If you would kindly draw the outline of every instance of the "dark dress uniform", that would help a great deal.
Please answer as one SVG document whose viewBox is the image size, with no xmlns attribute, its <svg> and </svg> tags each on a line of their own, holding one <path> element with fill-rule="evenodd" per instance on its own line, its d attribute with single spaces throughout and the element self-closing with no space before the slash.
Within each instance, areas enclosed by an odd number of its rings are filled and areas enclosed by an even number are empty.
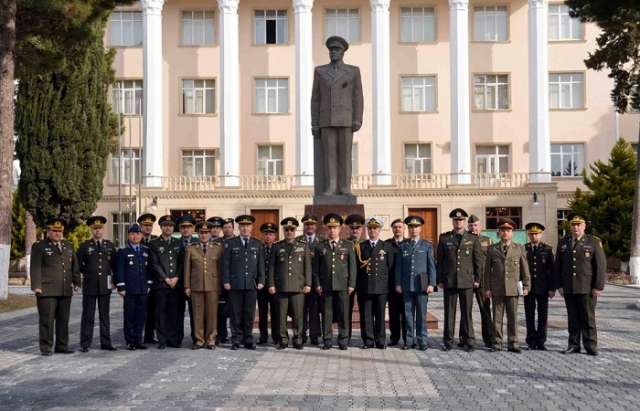
<svg viewBox="0 0 640 411">
<path fill-rule="evenodd" d="M 597 353 L 597 333 L 595 317 L 595 312 L 597 297 L 593 296 L 592 290 L 603 290 L 606 279 L 606 258 L 600 239 L 585 233 L 581 238 L 576 240 L 571 236 L 567 236 L 558 243 L 556 255 L 555 268 L 557 287 L 562 289 L 567 309 L 569 335 L 568 349 L 576 352 L 580 351 L 581 340 L 588 353 Z"/>
<path fill-rule="evenodd" d="M 245 239 L 238 236 L 226 242 L 223 257 L 223 264 L 222 268 L 223 284 L 230 284 L 229 297 L 232 338 L 232 343 L 236 347 L 243 343 L 247 348 L 253 347 L 254 343 L 252 332 L 255 316 L 257 293 L 257 284 L 264 284 L 265 280 L 264 248 L 262 242 L 252 237 Z"/>
<path fill-rule="evenodd" d="M 157 329 L 156 330 L 157 320 L 156 316 L 157 298 L 156 287 L 152 285 L 147 298 L 147 316 L 145 321 L 144 340 L 145 343 L 153 343 L 157 341 L 155 340 Z M 151 241 L 157 238 L 156 234 L 141 238 L 141 244 L 149 247 Z"/>
<path fill-rule="evenodd" d="M 313 290 L 305 295 L 304 296 L 304 303 L 303 326 L 302 335 L 303 343 L 307 341 L 307 334 L 313 343 L 317 344 L 318 340 L 322 335 L 321 321 L 322 303 L 320 295 Z M 313 260 L 315 248 L 323 239 L 316 235 L 312 236 L 302 235 L 295 238 L 298 240 L 306 243 L 310 251 L 312 260 Z"/>
<path fill-rule="evenodd" d="M 355 252 L 359 256 L 356 285 L 361 327 L 361 335 L 364 347 L 373 347 L 384 348 L 386 344 L 385 319 L 385 312 L 387 297 L 389 290 L 389 279 L 394 273 L 394 251 L 392 245 L 382 240 L 375 241 L 375 246 L 371 240 L 364 240 L 359 243 L 359 252 Z"/>
<path fill-rule="evenodd" d="M 86 349 L 91 346 L 93 336 L 96 302 L 98 306 L 100 329 L 100 341 L 102 349 L 112 347 L 110 332 L 110 317 L 109 319 L 112 282 L 111 278 L 116 252 L 114 244 L 108 240 L 99 240 L 91 239 L 82 243 L 76 253 L 79 269 L 82 276 L 82 288 L 83 296 L 80 343 L 82 348 Z"/>
<path fill-rule="evenodd" d="M 464 230 L 460 232 L 450 231 L 440 235 L 437 252 L 437 283 L 444 285 L 444 320 L 443 341 L 445 349 L 450 348 L 453 342 L 455 331 L 456 310 L 459 298 L 460 310 L 460 343 L 470 348 L 473 342 L 470 337 L 473 333 L 473 325 L 471 317 L 473 298 L 474 283 L 480 283 L 482 267 L 482 251 L 478 237 Z"/>
<path fill-rule="evenodd" d="M 527 330 L 526 343 L 531 348 L 539 348 L 544 347 L 547 336 L 547 324 L 549 297 L 549 291 L 555 291 L 554 280 L 554 261 L 553 250 L 551 246 L 542 242 L 536 245 L 529 243 L 525 244 L 525 248 L 527 252 L 527 257 L 531 279 L 531 287 L 527 296 L 524 297 L 524 304 Z M 536 307 L 538 315 L 537 327 L 535 319 Z"/>
<path fill-rule="evenodd" d="M 403 344 L 406 343 L 406 334 L 404 314 L 404 304 L 402 294 L 396 292 L 395 287 L 395 265 L 393 268 L 393 273 L 389 276 L 388 295 L 388 319 L 390 334 L 390 341 L 389 346 L 396 346 L 402 337 Z M 398 241 L 394 238 L 390 238 L 385 241 L 391 245 L 394 253 L 394 259 L 398 257 L 400 244 L 404 239 Z"/>
<path fill-rule="evenodd" d="M 332 327 L 333 311 L 335 306 L 338 327 L 338 343 L 341 349 L 345 349 L 348 343 L 349 317 L 349 297 L 348 288 L 355 288 L 357 272 L 353 242 L 346 240 L 339 240 L 331 241 L 327 239 L 316 245 L 314 252 L 313 266 L 314 280 L 314 288 L 322 287 L 321 299 L 323 304 L 322 321 L 324 348 L 331 348 L 333 333 Z"/>
<path fill-rule="evenodd" d="M 39 339 L 40 351 L 44 354 L 49 354 L 54 344 L 54 327 L 55 329 L 55 352 L 68 352 L 68 329 L 71 299 L 74 291 L 74 286 L 80 286 L 81 280 L 76 257 L 71 242 L 64 240 L 60 240 L 59 245 L 48 239 L 33 244 L 30 262 L 31 278 L 31 290 L 42 289 L 41 293 L 37 295 L 37 305 L 39 317 Z"/>
<path fill-rule="evenodd" d="M 484 269 L 486 262 L 486 258 L 489 248 L 492 244 L 492 238 L 482 235 L 478 235 L 481 248 L 481 279 L 479 288 L 474 289 L 474 292 L 478 308 L 481 318 L 481 329 L 483 341 L 486 347 L 490 347 L 494 344 L 493 329 L 493 323 L 491 313 L 491 300 L 485 296 L 485 290 Z M 475 341 L 475 336 L 474 327 L 469 327 L 469 338 L 471 341 Z M 470 317 L 470 323 L 473 324 L 473 320 L 472 316 L 473 310 Z"/>
<path fill-rule="evenodd" d="M 115 280 L 118 291 L 125 290 L 124 303 L 124 332 L 126 344 L 131 348 L 140 347 L 142 340 L 146 317 L 147 303 L 147 298 L 149 290 L 153 282 L 151 271 L 148 266 L 149 262 L 149 248 L 141 244 L 136 247 L 129 242 L 126 247 L 119 249 L 117 253 L 115 269 Z"/>
<path fill-rule="evenodd" d="M 193 343 L 194 345 L 196 340 L 195 333 L 195 325 L 193 319 L 193 307 L 191 298 L 187 297 L 184 292 L 184 280 L 182 275 L 176 287 L 179 296 L 178 299 L 178 307 L 176 319 L 177 323 L 176 340 L 178 345 L 181 345 L 184 338 L 184 336 L 185 303 L 189 314 L 190 334 Z M 192 237 L 182 237 L 178 240 L 181 242 L 182 252 L 183 257 L 186 253 L 185 249 L 193 243 L 199 240 L 195 237 L 191 236 Z"/>
<path fill-rule="evenodd" d="M 150 264 L 154 282 L 152 287 L 155 291 L 155 316 L 157 337 L 160 346 L 178 347 L 181 343 L 177 336 L 178 330 L 177 326 L 179 310 L 179 304 L 182 299 L 183 288 L 181 286 L 183 277 L 184 249 L 180 240 L 172 237 L 167 238 L 159 237 L 149 242 L 150 256 Z M 178 277 L 178 282 L 172 289 L 164 280 Z M 184 302 L 182 306 L 184 313 Z"/>
<path fill-rule="evenodd" d="M 287 346 L 289 339 L 287 324 L 287 316 L 289 312 L 292 318 L 293 346 L 300 349 L 303 345 L 303 340 L 302 336 L 303 328 L 304 300 L 303 287 L 312 287 L 312 264 L 311 253 L 306 242 L 298 240 L 290 242 L 283 240 L 273 244 L 270 256 L 266 288 L 275 287 L 276 291 L 275 298 L 278 305 L 277 311 L 279 315 L 277 328 L 279 332 L 279 342 L 281 346 Z"/>
<path fill-rule="evenodd" d="M 228 290 L 222 288 L 219 297 L 218 318 L 217 325 L 218 329 L 216 339 L 216 344 L 225 343 L 228 341 L 229 331 L 229 327 L 228 325 L 230 313 L 229 304 Z M 219 242 L 224 248 L 226 241 L 234 237 L 223 237 L 216 239 L 210 240 Z"/>
<path fill-rule="evenodd" d="M 268 341 L 269 331 L 269 315 L 271 318 L 271 334 L 273 343 L 277 344 L 279 339 L 277 306 L 275 296 L 268 293 L 267 286 L 262 289 L 257 291 L 257 296 L 260 338 L 258 343 L 263 344 Z M 269 277 L 270 262 L 273 246 L 264 245 L 265 279 Z M 276 227 L 274 223 L 265 223 L 267 224 L 271 224 Z"/>
</svg>

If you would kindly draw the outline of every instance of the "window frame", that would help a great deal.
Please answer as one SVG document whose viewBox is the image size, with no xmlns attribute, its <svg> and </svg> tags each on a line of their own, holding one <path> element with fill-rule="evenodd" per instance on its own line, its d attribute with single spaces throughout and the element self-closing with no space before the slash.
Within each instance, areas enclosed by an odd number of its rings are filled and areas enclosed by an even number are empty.
<svg viewBox="0 0 640 411">
<path fill-rule="evenodd" d="M 551 38 L 551 21 L 552 15 L 558 16 L 558 32 L 561 33 L 562 29 L 561 20 L 561 16 L 564 14 L 556 13 L 552 13 L 551 10 L 552 7 L 561 7 L 563 6 L 568 8 L 565 3 L 561 2 L 553 1 L 548 3 L 547 12 L 547 39 L 548 43 L 571 42 L 585 42 L 585 25 L 576 18 L 572 18 L 568 13 L 570 21 L 578 23 L 579 34 L 578 38 Z"/>
<path fill-rule="evenodd" d="M 411 141 L 405 141 L 402 146 L 403 150 L 403 162 L 402 169 L 404 175 L 417 176 L 421 176 L 433 174 L 433 163 L 434 159 L 433 152 L 433 146 L 432 142 L 427 142 L 419 141 L 415 142 Z M 414 168 L 414 172 L 416 162 L 419 161 L 422 163 L 422 173 L 408 172 L 407 167 L 407 161 L 413 160 Z M 407 151 L 407 146 L 415 146 L 416 150 L 416 158 L 408 158 Z M 429 153 L 428 157 L 418 157 L 420 146 L 424 146 L 428 148 Z M 426 160 L 430 169 L 426 172 L 424 172 L 424 163 Z"/>
<path fill-rule="evenodd" d="M 202 77 L 185 77 L 179 79 L 179 116 L 216 116 L 218 107 L 217 84 L 217 78 L 213 77 L 204 78 Z M 194 81 L 194 88 L 191 90 L 196 90 L 195 85 L 195 81 L 213 82 L 213 86 L 210 88 L 204 87 L 203 99 L 202 105 L 205 110 L 205 112 L 185 112 L 184 81 Z M 206 90 L 212 89 L 213 97 L 213 113 L 206 112 L 206 105 L 207 101 L 206 96 Z M 195 107 L 196 101 L 195 94 L 194 92 L 192 105 Z"/>
<path fill-rule="evenodd" d="M 144 115 L 144 79 L 138 79 L 122 78 L 115 80 L 111 87 L 111 106 L 114 113 L 124 116 L 141 117 Z M 138 90 L 140 93 L 139 105 L 140 109 L 138 113 L 134 108 L 134 112 L 123 112 L 126 105 L 126 93 L 133 93 L 134 105 L 137 107 L 138 100 L 137 95 Z M 117 90 L 120 90 L 121 96 L 120 106 L 123 110 L 118 112 L 116 102 L 118 100 L 115 95 Z M 129 83 L 130 81 L 133 85 L 133 88 L 129 88 L 115 87 L 120 84 Z M 137 83 L 140 83 L 140 88 L 136 87 Z"/>
<path fill-rule="evenodd" d="M 122 147 L 120 151 L 120 157 L 115 157 L 113 152 L 109 154 L 109 161 L 108 180 L 107 185 L 112 186 L 118 186 L 118 174 L 122 173 L 122 180 L 120 184 L 123 186 L 139 184 L 143 178 L 143 172 L 142 167 L 143 155 L 141 147 L 135 147 Z M 133 177 L 133 182 L 126 178 L 128 169 L 129 171 L 129 175 Z M 118 166 L 117 162 L 119 158 L 122 158 L 122 162 Z M 128 152 L 134 152 L 130 160 Z M 128 165 L 131 161 L 134 165 Z"/>
<path fill-rule="evenodd" d="M 291 14 L 288 7 L 276 7 L 274 8 L 253 8 L 251 16 L 252 18 L 252 28 L 253 32 L 252 43 L 253 46 L 261 47 L 285 46 L 290 44 L 291 40 L 289 18 Z M 266 21 L 269 20 L 276 20 L 276 43 L 267 43 L 267 28 Z M 263 12 L 262 18 L 264 21 L 264 42 L 258 42 L 258 37 L 259 33 L 258 26 L 258 16 L 256 16 L 256 12 Z M 280 42 L 277 41 L 278 29 L 278 22 L 284 20 L 285 28 L 283 33 L 285 37 L 284 41 Z M 267 18 L 267 12 L 274 11 L 277 15 L 272 18 Z M 284 12 L 286 13 L 286 18 L 279 17 L 277 12 Z"/>
<path fill-rule="evenodd" d="M 276 142 L 268 142 L 264 143 L 260 143 L 256 145 L 256 175 L 266 178 L 277 178 L 281 177 L 285 175 L 285 144 Z M 260 148 L 268 146 L 270 155 L 268 159 L 266 159 L 267 165 L 265 166 L 266 174 L 260 174 L 260 168 L 261 170 L 260 162 L 262 161 L 260 157 Z M 279 147 L 282 151 L 282 157 L 279 159 L 273 159 L 273 147 Z M 268 171 L 270 168 L 269 163 L 275 162 L 276 174 L 269 174 Z M 277 174 L 277 162 L 280 162 L 282 170 L 281 174 Z"/>
<path fill-rule="evenodd" d="M 407 45 L 416 44 L 433 44 L 438 42 L 438 20 L 437 7 L 434 5 L 409 5 L 401 4 L 398 8 L 399 17 L 398 20 L 398 43 Z M 403 21 L 404 23 L 403 9 L 408 9 L 412 10 L 412 14 L 414 9 L 431 10 L 433 18 L 433 40 L 426 40 L 416 41 L 412 39 L 412 41 L 405 41 L 402 39 L 403 31 Z M 412 24 L 412 35 L 414 31 L 414 26 Z"/>
<path fill-rule="evenodd" d="M 497 2 L 492 4 L 473 4 L 473 6 L 470 10 L 470 39 L 472 43 L 508 43 L 511 41 L 510 32 L 510 18 L 511 14 L 510 5 L 505 3 Z M 505 27 L 505 40 L 499 39 L 494 40 L 488 39 L 476 39 L 476 10 L 482 8 L 486 19 L 487 8 L 495 8 L 494 13 L 500 7 L 504 7 L 506 16 Z M 485 29 L 486 27 L 486 20 L 485 22 Z"/>
<path fill-rule="evenodd" d="M 431 114 L 438 113 L 438 75 L 434 73 L 427 73 L 425 74 L 400 74 L 399 79 L 399 112 L 402 114 Z M 403 96 L 404 90 L 403 81 L 406 79 L 415 79 L 418 78 L 432 78 L 433 82 L 434 96 L 433 95 L 434 103 L 433 110 L 427 110 L 425 105 L 425 110 L 406 110 L 403 103 Z M 424 85 L 420 87 L 427 90 L 427 86 Z M 412 105 L 414 102 L 414 96 L 412 92 Z M 412 90 L 413 91 L 415 87 L 412 83 Z M 426 99 L 426 93 L 424 95 Z"/>
<path fill-rule="evenodd" d="M 474 159 L 475 165 L 474 169 L 476 174 L 481 174 L 485 176 L 498 176 L 501 174 L 506 174 L 511 172 L 512 162 L 511 158 L 512 156 L 511 148 L 510 144 L 502 143 L 489 143 L 487 144 L 476 144 L 474 147 Z M 490 172 L 486 171 L 489 163 L 488 161 L 485 165 L 485 171 L 479 173 L 478 168 L 478 162 L 479 158 L 483 158 L 489 160 L 492 158 L 496 160 L 497 172 Z M 479 154 L 477 150 L 481 147 L 491 147 L 495 148 L 494 153 L 488 154 Z M 506 171 L 500 171 L 501 165 L 500 159 L 506 158 L 507 162 L 506 167 Z M 504 147 L 508 150 L 506 154 L 500 154 L 500 147 Z"/>
<path fill-rule="evenodd" d="M 143 46 L 144 36 L 144 30 L 143 13 L 141 9 L 137 9 L 115 9 L 109 17 L 108 28 L 108 46 L 114 48 L 139 48 Z M 134 24 L 139 21 L 140 27 L 140 40 L 141 41 L 129 44 L 125 44 L 122 40 L 120 44 L 114 44 L 113 39 L 113 34 L 114 30 L 113 25 L 113 20 L 116 13 L 123 14 L 121 13 L 131 14 L 138 13 L 140 17 L 140 20 L 135 19 L 131 20 L 119 20 L 121 25 L 121 40 L 125 39 L 124 38 L 124 32 L 122 29 L 122 22 L 129 21 Z M 132 30 L 132 36 L 134 36 L 135 30 L 135 26 Z"/>
<path fill-rule="evenodd" d="M 351 45 L 362 43 L 363 32 L 362 25 L 362 15 L 360 7 L 337 6 L 335 7 L 323 7 L 323 44 L 331 35 L 341 35 L 336 33 L 329 34 L 328 25 L 328 21 L 331 11 L 347 10 L 347 28 L 350 34 L 351 32 L 351 13 L 354 9 L 357 13 L 358 29 L 358 38 L 355 40 L 351 38 L 351 34 L 348 36 L 341 36 Z M 338 14 L 337 12 L 334 17 L 337 18 Z M 336 28 L 337 26 L 337 19 L 336 21 Z"/>
<path fill-rule="evenodd" d="M 523 229 L 523 206 L 512 206 L 507 205 L 503 206 L 484 206 L 485 228 L 489 230 L 497 229 L 497 222 L 499 218 L 506 217 L 511 218 L 516 224 L 515 230 Z M 488 215 L 488 212 L 491 208 L 496 210 L 495 216 Z M 500 213 L 499 210 L 504 209 L 508 210 L 508 214 Z M 518 210 L 520 213 L 512 214 L 512 213 L 513 210 Z M 495 218 L 495 222 L 493 221 Z"/>
<path fill-rule="evenodd" d="M 199 178 L 214 177 L 217 175 L 216 169 L 218 156 L 218 148 L 201 148 L 181 148 L 180 151 L 180 175 L 184 177 L 195 177 Z M 192 174 L 185 174 L 185 158 L 192 158 Z M 196 171 L 196 159 L 200 159 L 202 159 L 202 174 L 198 175 Z M 207 167 L 206 160 L 211 159 L 211 166 L 212 174 L 206 174 Z M 191 155 L 185 156 L 185 152 L 191 152 Z M 201 155 L 194 154 L 197 152 L 202 152 Z"/>
<path fill-rule="evenodd" d="M 291 112 L 290 77 L 270 76 L 258 76 L 254 77 L 253 100 L 253 115 L 289 115 Z M 277 81 L 285 80 L 287 85 L 286 90 L 287 107 L 285 111 L 276 111 L 272 112 L 268 111 L 268 88 L 265 82 L 265 112 L 258 111 L 258 81 L 263 81 L 267 82 L 269 80 L 279 80 Z M 279 105 L 278 99 L 280 95 L 277 91 L 276 100 L 276 104 Z M 277 85 L 276 90 L 281 89 Z"/>
<path fill-rule="evenodd" d="M 579 179 L 582 177 L 582 173 L 586 168 L 586 143 L 582 142 L 552 142 L 550 145 L 550 159 L 551 165 L 550 172 L 552 179 Z M 581 150 L 582 157 L 581 162 L 582 168 L 578 171 L 576 175 L 563 175 L 565 162 L 564 158 L 567 156 L 571 156 L 571 161 L 576 161 L 579 165 L 581 160 L 573 157 L 577 152 L 572 148 L 576 146 L 582 146 L 582 152 Z M 554 156 L 560 156 L 560 160 L 561 168 L 560 175 L 554 175 L 553 162 Z M 565 153 L 562 150 L 562 146 L 571 146 L 573 151 Z M 561 146 L 561 152 L 554 152 L 554 146 Z"/>
<path fill-rule="evenodd" d="M 472 91 L 471 95 L 472 103 L 472 112 L 507 112 L 512 110 L 511 99 L 511 74 L 505 72 L 487 73 L 481 72 L 483 73 L 473 73 L 472 78 Z M 501 76 L 506 76 L 507 98 L 507 108 L 498 108 L 500 100 L 500 92 L 499 94 L 500 87 L 504 83 L 500 83 L 498 79 Z M 495 87 L 495 98 L 496 108 L 487 108 L 488 94 L 487 92 L 490 87 Z M 483 86 L 483 100 L 485 107 L 481 108 L 476 105 L 476 86 Z M 491 76 L 495 76 L 496 79 L 494 83 L 486 81 L 481 85 L 476 84 L 476 77 L 484 76 L 485 80 Z"/>
<path fill-rule="evenodd" d="M 135 211 L 131 212 L 127 212 L 123 211 L 120 213 L 117 211 L 111 211 L 111 230 L 112 228 L 111 238 L 117 249 L 118 248 L 122 248 L 127 241 L 127 237 L 126 233 L 131 225 L 136 223 L 137 219 L 137 214 Z M 120 236 L 122 235 L 124 244 L 120 244 Z M 122 221 L 119 221 L 119 214 L 122 214 L 123 218 Z M 122 227 L 122 233 L 120 231 L 120 227 Z"/>
<path fill-rule="evenodd" d="M 549 111 L 578 111 L 587 109 L 586 99 L 587 95 L 586 90 L 586 71 L 576 70 L 578 71 L 549 71 L 547 80 L 548 82 L 548 91 Z M 552 107 L 551 88 L 552 83 L 551 78 L 552 75 L 578 75 L 578 74 L 582 76 L 582 82 L 580 90 L 582 94 L 582 105 L 578 107 Z M 561 88 L 562 83 L 558 81 L 558 101 L 561 102 L 562 101 Z M 570 99 L 573 101 L 573 94 Z M 568 84 L 572 84 L 571 82 Z"/>
<path fill-rule="evenodd" d="M 218 31 L 217 22 L 219 22 L 218 15 L 215 9 L 203 7 L 205 8 L 184 8 L 180 9 L 178 14 L 179 32 L 179 47 L 213 47 L 218 43 L 217 38 Z M 203 36 L 205 41 L 201 43 L 186 43 L 183 34 L 183 25 L 185 20 L 183 14 L 186 13 L 192 13 L 192 21 L 194 21 L 193 16 L 195 12 L 203 12 Z M 211 19 L 212 23 L 212 34 L 213 38 L 211 43 L 206 42 L 206 20 L 207 22 L 206 13 L 212 13 L 213 15 Z M 193 40 L 194 29 L 192 24 L 191 34 Z"/>
</svg>

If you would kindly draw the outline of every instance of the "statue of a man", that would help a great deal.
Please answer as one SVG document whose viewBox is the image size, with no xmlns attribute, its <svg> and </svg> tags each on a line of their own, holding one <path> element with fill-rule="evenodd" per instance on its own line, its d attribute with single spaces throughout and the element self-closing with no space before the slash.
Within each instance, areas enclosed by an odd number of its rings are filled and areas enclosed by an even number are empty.
<svg viewBox="0 0 640 411">
<path fill-rule="evenodd" d="M 311 118 L 314 143 L 315 203 L 355 203 L 355 198 L 351 193 L 351 162 L 353 134 L 361 128 L 363 119 L 363 94 L 359 67 L 343 63 L 344 54 L 349 46 L 346 40 L 338 36 L 331 36 L 326 41 L 326 46 L 329 50 L 330 63 L 315 68 L 311 103 Z"/>
</svg>

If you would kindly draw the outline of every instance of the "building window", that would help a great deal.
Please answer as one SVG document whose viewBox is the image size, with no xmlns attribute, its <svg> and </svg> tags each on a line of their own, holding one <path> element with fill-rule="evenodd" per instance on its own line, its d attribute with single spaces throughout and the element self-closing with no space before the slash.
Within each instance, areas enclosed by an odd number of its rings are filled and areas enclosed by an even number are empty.
<svg viewBox="0 0 640 411">
<path fill-rule="evenodd" d="M 110 184 L 114 185 L 123 184 L 136 184 L 140 182 L 141 170 L 141 162 L 140 149 L 136 148 L 122 148 L 119 154 L 117 153 L 111 155 L 110 178 Z"/>
<path fill-rule="evenodd" d="M 116 248 L 122 247 L 126 244 L 127 240 L 127 235 L 129 226 L 135 223 L 137 217 L 135 213 L 121 212 L 123 213 L 112 212 L 112 239 L 115 244 Z"/>
<path fill-rule="evenodd" d="M 581 175 L 584 167 L 584 148 L 583 144 L 551 144 L 551 172 L 552 176 L 563 176 L 576 177 Z"/>
<path fill-rule="evenodd" d="M 255 44 L 284 44 L 288 42 L 288 23 L 287 10 L 255 10 Z"/>
<path fill-rule="evenodd" d="M 352 175 L 354 176 L 359 175 L 358 162 L 358 144 L 353 142 L 352 147 L 351 163 L 352 169 Z"/>
<path fill-rule="evenodd" d="M 582 26 L 580 20 L 577 18 L 572 18 L 569 14 L 569 7 L 564 4 L 548 4 L 548 34 L 549 40 L 580 40 L 582 37 Z"/>
<path fill-rule="evenodd" d="M 182 45 L 210 45 L 214 43 L 214 12 L 206 10 L 199 10 L 195 11 L 183 11 L 181 23 L 182 25 Z"/>
<path fill-rule="evenodd" d="M 339 36 L 351 43 L 360 42 L 360 18 L 358 9 L 327 9 L 325 17 L 325 38 L 332 36 Z"/>
<path fill-rule="evenodd" d="M 557 222 L 558 238 L 564 238 L 569 233 L 568 229 L 568 222 L 567 222 L 569 214 L 571 213 L 571 209 L 557 209 Z"/>
<path fill-rule="evenodd" d="M 583 73 L 551 73 L 549 76 L 549 105 L 551 109 L 573 109 L 584 107 L 583 86 Z"/>
<path fill-rule="evenodd" d="M 498 145 L 494 146 L 476 146 L 476 170 L 478 174 L 492 174 L 507 173 L 509 169 L 509 146 L 505 145 Z"/>
<path fill-rule="evenodd" d="M 431 146 L 428 144 L 405 144 L 404 148 L 405 160 L 405 174 L 415 175 L 430 174 L 432 171 L 432 165 Z"/>
<path fill-rule="evenodd" d="M 507 8 L 504 6 L 479 6 L 474 8 L 474 41 L 487 41 L 491 42 L 506 41 L 508 36 L 507 27 L 508 18 L 507 13 Z"/>
<path fill-rule="evenodd" d="M 126 115 L 142 115 L 143 89 L 143 85 L 142 80 L 119 80 L 114 83 L 112 91 L 113 93 L 113 109 L 115 113 Z"/>
<path fill-rule="evenodd" d="M 215 150 L 182 150 L 182 176 L 214 176 L 215 172 L 214 162 L 215 156 Z"/>
<path fill-rule="evenodd" d="M 488 207 L 485 209 L 486 217 L 486 229 L 498 229 L 498 219 L 503 218 L 509 218 L 513 220 L 516 225 L 516 229 L 521 228 L 522 226 L 522 207 Z"/>
<path fill-rule="evenodd" d="M 479 74 L 474 76 L 474 97 L 475 109 L 480 110 L 498 110 L 509 109 L 509 75 L 505 75 Z"/>
<path fill-rule="evenodd" d="M 284 174 L 283 159 L 283 146 L 279 145 L 262 145 L 258 147 L 258 174 L 261 176 L 280 176 Z"/>
<path fill-rule="evenodd" d="M 409 76 L 401 78 L 402 100 L 402 111 L 409 112 L 434 112 L 436 109 L 436 76 Z"/>
<path fill-rule="evenodd" d="M 141 45 L 143 37 L 142 13 L 139 11 L 113 11 L 110 17 L 110 36 L 111 46 L 134 46 Z"/>
<path fill-rule="evenodd" d="M 434 42 L 436 37 L 435 22 L 435 12 L 433 8 L 416 7 L 408 8 L 403 7 L 401 10 L 401 42 L 412 42 L 416 43 L 427 42 Z"/>
<path fill-rule="evenodd" d="M 182 99 L 183 103 L 182 112 L 184 114 L 213 114 L 215 111 L 215 80 L 211 79 L 207 80 L 184 79 L 186 80 L 182 80 Z"/>
<path fill-rule="evenodd" d="M 289 109 L 289 98 L 288 79 L 256 79 L 255 82 L 256 86 L 255 95 L 255 113 L 288 113 Z"/>
</svg>

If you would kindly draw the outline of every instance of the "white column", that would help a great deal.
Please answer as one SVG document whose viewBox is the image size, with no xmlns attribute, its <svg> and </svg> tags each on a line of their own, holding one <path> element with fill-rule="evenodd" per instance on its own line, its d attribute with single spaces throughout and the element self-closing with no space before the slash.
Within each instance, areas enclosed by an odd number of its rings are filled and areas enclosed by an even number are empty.
<svg viewBox="0 0 640 411">
<path fill-rule="evenodd" d="M 162 11 L 164 0 L 141 0 L 143 15 L 143 126 L 144 133 L 143 140 L 144 174 L 144 182 L 147 187 L 160 187 L 162 183 L 164 164 L 163 108 L 163 85 L 162 72 L 163 68 L 162 47 Z"/>
<path fill-rule="evenodd" d="M 389 10 L 390 0 L 370 0 L 371 16 L 372 58 L 373 80 L 373 170 L 375 184 L 391 184 L 391 142 L 390 109 L 390 55 Z"/>
<path fill-rule="evenodd" d="M 450 76 L 451 90 L 451 184 L 471 184 L 471 179 L 470 120 L 469 115 L 469 89 L 470 85 L 469 68 L 468 0 L 449 0 L 449 9 L 450 63 L 451 71 Z"/>
<path fill-rule="evenodd" d="M 227 186 L 239 186 L 240 145 L 240 128 L 239 111 L 240 107 L 239 100 L 240 95 L 239 80 L 239 43 L 238 20 L 238 8 L 239 0 L 218 0 L 220 28 L 219 34 L 220 40 L 220 77 L 221 81 L 220 108 L 220 140 L 222 185 Z"/>
<path fill-rule="evenodd" d="M 528 30 L 529 40 L 528 44 L 529 56 L 529 114 L 530 178 L 531 182 L 543 183 L 551 181 L 551 172 L 549 118 L 548 83 L 548 67 L 547 18 L 548 0 L 529 0 L 528 19 Z"/>
<path fill-rule="evenodd" d="M 297 183 L 301 185 L 314 185 L 314 159 L 313 136 L 311 130 L 311 112 L 310 103 L 312 91 L 313 74 L 312 15 L 313 0 L 293 0 L 293 4 L 295 19 L 296 86 L 296 122 L 297 142 L 296 171 L 299 177 Z"/>
</svg>

